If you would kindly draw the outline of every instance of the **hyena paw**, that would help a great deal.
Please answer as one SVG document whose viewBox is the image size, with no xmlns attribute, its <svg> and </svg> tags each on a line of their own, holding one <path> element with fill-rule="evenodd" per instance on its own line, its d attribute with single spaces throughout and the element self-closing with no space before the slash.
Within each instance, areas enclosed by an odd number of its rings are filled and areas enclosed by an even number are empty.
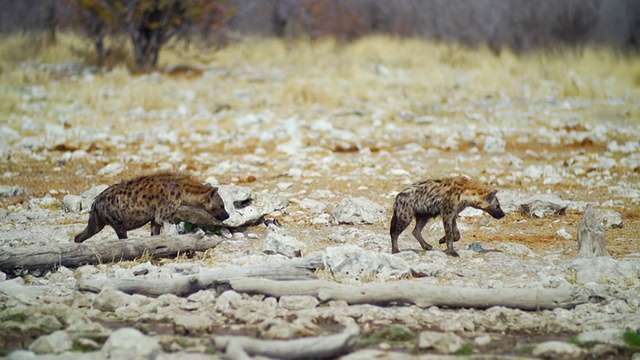
<svg viewBox="0 0 640 360">
<path fill-rule="evenodd" d="M 424 243 L 425 244 L 421 244 L 421 247 L 424 249 L 422 250 L 428 251 L 433 250 L 433 248 L 430 244 Z"/>
<path fill-rule="evenodd" d="M 444 251 L 444 253 L 452 257 L 459 257 L 459 255 L 455 250 L 451 249 L 451 250 L 448 249 Z"/>
<path fill-rule="evenodd" d="M 444 244 L 446 241 L 446 239 L 447 238 L 443 237 L 439 239 L 438 243 L 440 244 Z"/>
</svg>

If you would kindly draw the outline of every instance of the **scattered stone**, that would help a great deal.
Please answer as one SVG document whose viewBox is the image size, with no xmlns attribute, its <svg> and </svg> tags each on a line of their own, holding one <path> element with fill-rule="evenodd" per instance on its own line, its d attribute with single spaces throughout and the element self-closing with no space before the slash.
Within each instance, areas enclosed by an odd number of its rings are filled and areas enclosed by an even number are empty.
<svg viewBox="0 0 640 360">
<path fill-rule="evenodd" d="M 567 232 L 568 231 L 564 228 L 562 228 L 557 231 L 556 230 L 556 235 L 557 235 L 564 239 L 569 240 L 573 239 L 573 236 Z"/>
<path fill-rule="evenodd" d="M 334 210 L 332 214 L 332 221 L 338 224 L 372 224 L 386 221 L 386 211 L 384 207 L 364 197 L 348 197 L 341 202 Z"/>
<path fill-rule="evenodd" d="M 537 345 L 532 352 L 533 355 L 542 357 L 546 359 L 577 359 L 582 355 L 583 351 L 579 346 L 572 344 L 560 341 L 549 341 Z"/>
<path fill-rule="evenodd" d="M 363 282 L 380 281 L 387 281 L 400 278 L 411 274 L 411 269 L 407 262 L 399 257 L 386 253 L 382 253 L 365 250 L 359 247 L 351 245 L 328 247 L 323 254 L 323 260 L 325 267 L 333 276 L 339 282 L 350 284 L 359 284 Z"/>
<path fill-rule="evenodd" d="M 101 352 L 105 354 L 108 358 L 115 359 L 149 359 L 154 358 L 162 352 L 161 346 L 157 340 L 143 334 L 138 330 L 133 328 L 120 328 L 112 333 L 107 340 L 102 348 Z"/>
<path fill-rule="evenodd" d="M 312 309 L 318 306 L 319 302 L 316 297 L 310 296 L 290 295 L 285 296 L 281 296 L 278 303 L 278 307 L 288 310 L 294 310 Z"/>
<path fill-rule="evenodd" d="M 502 153 L 505 151 L 506 143 L 506 142 L 503 137 L 487 136 L 484 143 L 483 150 L 488 153 Z"/>
<path fill-rule="evenodd" d="M 93 302 L 92 307 L 101 311 L 113 312 L 117 309 L 123 306 L 130 302 L 131 295 L 126 294 L 120 291 L 114 289 L 110 287 L 105 287 L 96 297 Z"/>
<path fill-rule="evenodd" d="M 68 350 L 72 349 L 72 341 L 68 334 L 64 331 L 59 330 L 47 335 L 42 336 L 37 339 L 29 346 L 29 350 L 30 350 L 38 354 L 59 354 Z"/>
<path fill-rule="evenodd" d="M 82 210 L 82 204 L 83 198 L 80 196 L 68 194 L 63 197 L 61 206 L 62 208 L 65 212 L 78 213 Z"/>
<path fill-rule="evenodd" d="M 578 257 L 584 257 L 609 256 L 609 255 L 606 249 L 605 236 L 605 232 L 601 222 L 591 204 L 588 204 L 586 208 L 583 218 L 578 225 Z"/>
<path fill-rule="evenodd" d="M 595 344 L 594 343 L 606 344 L 618 347 L 625 347 L 626 345 L 624 338 L 624 329 L 619 329 L 612 328 L 608 329 L 596 330 L 584 332 L 578 335 L 577 340 L 581 343 Z"/>
<path fill-rule="evenodd" d="M 497 250 L 509 255 L 521 256 L 536 257 L 536 253 L 529 248 L 525 245 L 517 243 L 498 243 Z"/>
<path fill-rule="evenodd" d="M 0 185 L 0 197 L 10 197 L 21 196 L 27 193 L 26 192 L 22 187 L 16 186 L 12 186 Z"/>
<path fill-rule="evenodd" d="M 454 333 L 450 332 L 443 333 L 431 331 L 424 331 L 419 334 L 418 341 L 418 348 L 423 349 L 428 349 L 433 348 L 440 352 L 447 354 L 453 353 L 461 349 L 464 345 L 464 340 L 459 336 Z"/>
<path fill-rule="evenodd" d="M 197 336 L 206 335 L 211 329 L 214 323 L 210 317 L 205 313 L 180 313 L 173 316 L 174 328 L 177 333 L 182 335 Z"/>
<path fill-rule="evenodd" d="M 264 252 L 270 254 L 280 254 L 290 258 L 297 257 L 301 257 L 301 253 L 306 247 L 306 245 L 295 238 L 291 236 L 278 233 L 274 231 L 270 231 L 264 241 Z"/>
<path fill-rule="evenodd" d="M 125 166 L 121 163 L 117 162 L 113 162 L 108 164 L 99 170 L 97 174 L 103 176 L 113 176 L 117 175 L 121 173 L 125 170 Z"/>
<path fill-rule="evenodd" d="M 307 198 L 306 198 L 302 200 L 298 204 L 301 208 L 309 210 L 314 214 L 320 214 L 326 211 L 327 209 L 327 205 L 322 202 L 313 199 Z"/>
<path fill-rule="evenodd" d="M 555 214 L 560 215 L 564 215 L 569 204 L 557 196 L 552 194 L 538 194 L 528 198 L 520 204 L 520 211 L 527 216 L 533 216 L 541 218 L 547 215 L 551 215 Z"/>
<path fill-rule="evenodd" d="M 595 209 L 596 214 L 594 215 L 599 219 L 601 223 L 604 228 L 623 228 L 624 224 L 622 216 L 619 212 L 609 209 Z"/>
</svg>

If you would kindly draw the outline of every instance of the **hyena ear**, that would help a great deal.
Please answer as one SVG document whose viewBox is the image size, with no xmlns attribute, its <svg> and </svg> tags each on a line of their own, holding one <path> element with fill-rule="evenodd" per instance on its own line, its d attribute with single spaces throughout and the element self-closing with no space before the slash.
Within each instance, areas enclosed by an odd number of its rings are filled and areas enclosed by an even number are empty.
<svg viewBox="0 0 640 360">
<path fill-rule="evenodd" d="M 210 199 L 217 195 L 218 191 L 218 187 L 211 187 L 207 195 Z"/>
<path fill-rule="evenodd" d="M 496 198 L 497 190 L 495 190 L 493 191 L 487 195 L 486 200 L 489 202 L 491 202 Z"/>
</svg>

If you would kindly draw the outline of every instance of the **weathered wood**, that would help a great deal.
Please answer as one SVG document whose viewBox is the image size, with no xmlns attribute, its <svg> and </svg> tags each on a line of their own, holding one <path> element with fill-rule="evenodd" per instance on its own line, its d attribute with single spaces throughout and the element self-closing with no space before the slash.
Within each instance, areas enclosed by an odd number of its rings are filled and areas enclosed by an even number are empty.
<svg viewBox="0 0 640 360">
<path fill-rule="evenodd" d="M 534 310 L 560 308 L 570 308 L 588 301 L 588 295 L 579 286 L 570 286 L 552 289 L 537 288 L 533 289 L 509 288 L 496 289 L 466 288 L 428 285 L 415 281 L 400 281 L 388 283 L 371 283 L 359 286 L 338 284 L 322 280 L 306 281 L 275 281 L 264 279 L 244 278 L 230 280 L 231 288 L 238 292 L 259 293 L 276 297 L 287 295 L 308 295 L 317 297 L 320 301 L 343 300 L 350 304 L 380 304 L 397 303 L 414 304 L 420 307 L 441 306 L 461 308 L 475 308 L 482 309 L 494 306 L 501 306 L 526 310 Z"/>
<path fill-rule="evenodd" d="M 150 296 L 159 296 L 163 294 L 173 294 L 179 296 L 186 296 L 200 290 L 207 289 L 220 285 L 228 285 L 230 279 L 242 277 L 250 278 L 255 276 L 262 279 L 293 280 L 316 279 L 315 271 L 324 267 L 320 257 L 309 257 L 302 259 L 295 259 L 284 261 L 276 261 L 248 266 L 231 266 L 223 268 L 207 270 L 198 274 L 163 280 L 127 279 L 91 280 L 79 280 L 78 285 L 78 290 L 99 293 L 104 287 L 110 287 L 129 294 L 140 294 Z"/>
<path fill-rule="evenodd" d="M 353 322 L 346 326 L 343 332 L 338 334 L 289 340 L 267 340 L 255 339 L 244 336 L 219 336 L 214 338 L 215 347 L 226 352 L 227 357 L 235 360 L 246 359 L 250 359 L 250 355 L 257 355 L 269 358 L 286 359 L 324 359 L 335 358 L 352 350 L 356 345 L 360 333 L 359 327 Z"/>
<path fill-rule="evenodd" d="M 105 263 L 124 260 L 132 260 L 146 254 L 157 258 L 166 257 L 173 257 L 182 252 L 193 251 L 203 251 L 215 247 L 225 240 L 221 237 L 207 237 L 195 234 L 174 236 L 156 236 L 152 237 L 122 240 L 101 241 L 82 243 L 49 244 L 45 246 L 29 246 L 17 248 L 5 249 L 0 253 L 0 271 L 9 272 L 20 269 L 25 270 L 51 269 L 61 266 L 73 268 L 83 265 Z"/>
<path fill-rule="evenodd" d="M 583 257 L 588 258 L 600 256 L 610 256 L 606 248 L 605 230 L 601 222 L 591 204 L 588 204 L 586 208 L 582 219 L 578 225 L 578 257 Z"/>
</svg>

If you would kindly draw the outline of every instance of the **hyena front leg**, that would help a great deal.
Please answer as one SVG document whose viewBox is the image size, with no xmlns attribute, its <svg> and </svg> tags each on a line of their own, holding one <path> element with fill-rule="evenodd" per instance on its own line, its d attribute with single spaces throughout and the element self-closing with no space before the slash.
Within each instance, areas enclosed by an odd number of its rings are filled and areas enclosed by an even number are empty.
<svg viewBox="0 0 640 360">
<path fill-rule="evenodd" d="M 424 240 L 422 236 L 422 231 L 423 229 L 430 219 L 429 217 L 422 215 L 416 214 L 416 224 L 414 229 L 412 233 L 413 235 L 420 244 L 423 249 L 428 251 L 434 248 Z"/>
<path fill-rule="evenodd" d="M 453 231 L 452 229 L 453 235 L 453 240 L 454 242 L 458 242 L 459 241 L 461 237 L 459 231 L 457 227 L 457 221 L 456 223 L 455 218 L 454 216 L 453 223 Z M 446 231 L 444 236 L 438 240 L 439 244 L 443 244 L 445 243 L 447 238 L 446 235 Z"/>
<path fill-rule="evenodd" d="M 159 235 L 162 227 L 164 223 L 175 224 L 175 215 L 180 205 L 179 203 L 168 203 L 163 204 L 159 205 L 156 210 L 155 215 L 151 222 L 151 236 Z"/>
<path fill-rule="evenodd" d="M 444 239 L 445 237 L 448 248 L 444 251 L 447 255 L 455 257 L 459 257 L 459 254 L 455 250 L 453 246 L 453 242 L 459 240 L 460 236 L 455 219 L 456 215 L 454 214 L 443 214 L 443 222 L 445 233 Z"/>
</svg>

